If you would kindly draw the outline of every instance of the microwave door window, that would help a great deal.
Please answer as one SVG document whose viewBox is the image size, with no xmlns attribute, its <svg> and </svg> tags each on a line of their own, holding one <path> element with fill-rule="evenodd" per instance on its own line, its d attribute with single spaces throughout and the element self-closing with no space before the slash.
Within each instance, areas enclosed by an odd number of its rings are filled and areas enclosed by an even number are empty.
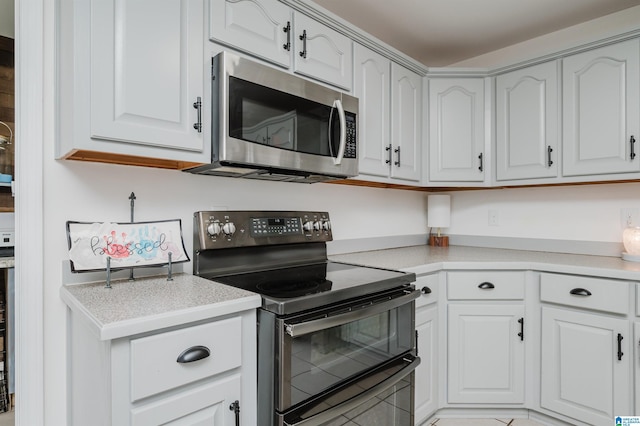
<svg viewBox="0 0 640 426">
<path fill-rule="evenodd" d="M 331 114 L 331 107 L 253 83 L 229 76 L 230 80 L 229 97 L 229 136 L 250 142 L 287 150 L 325 156 L 331 156 L 331 150 L 328 145 L 329 125 L 329 118 Z"/>
</svg>

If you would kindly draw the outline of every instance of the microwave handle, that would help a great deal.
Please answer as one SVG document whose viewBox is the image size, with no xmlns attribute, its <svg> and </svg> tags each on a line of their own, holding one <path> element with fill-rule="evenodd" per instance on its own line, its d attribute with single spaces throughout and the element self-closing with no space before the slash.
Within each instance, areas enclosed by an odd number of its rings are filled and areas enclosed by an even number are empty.
<svg viewBox="0 0 640 426">
<path fill-rule="evenodd" d="M 342 104 L 341 100 L 334 100 L 333 108 L 337 108 L 340 122 L 340 143 L 338 152 L 336 157 L 333 159 L 334 165 L 340 165 L 344 155 L 346 144 L 346 119 L 344 110 Z M 330 149 L 331 151 L 331 141 L 329 138 Z M 328 133 L 331 134 L 331 132 Z"/>
</svg>

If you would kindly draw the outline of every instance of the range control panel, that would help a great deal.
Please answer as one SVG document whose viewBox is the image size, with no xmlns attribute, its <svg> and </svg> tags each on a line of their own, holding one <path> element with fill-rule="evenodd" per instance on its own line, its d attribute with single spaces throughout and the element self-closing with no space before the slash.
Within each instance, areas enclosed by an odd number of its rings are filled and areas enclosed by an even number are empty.
<svg viewBox="0 0 640 426">
<path fill-rule="evenodd" d="M 197 250 L 217 249 L 237 247 L 332 241 L 331 223 L 327 212 L 266 211 L 202 211 L 194 213 L 194 245 Z"/>
</svg>

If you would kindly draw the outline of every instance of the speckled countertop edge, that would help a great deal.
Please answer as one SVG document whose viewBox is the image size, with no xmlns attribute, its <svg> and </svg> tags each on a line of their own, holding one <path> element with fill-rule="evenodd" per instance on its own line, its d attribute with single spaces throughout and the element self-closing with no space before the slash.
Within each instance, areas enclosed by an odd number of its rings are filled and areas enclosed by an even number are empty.
<svg viewBox="0 0 640 426">
<path fill-rule="evenodd" d="M 330 256 L 331 260 L 361 265 L 409 271 L 418 274 L 436 272 L 440 270 L 465 269 L 513 269 L 589 275 L 640 281 L 640 263 L 624 261 L 620 258 L 612 257 L 568 254 L 506 249 L 484 248 L 460 246 L 436 247 L 423 245 L 352 253 Z"/>
<path fill-rule="evenodd" d="M 168 282 L 165 276 L 138 279 L 132 282 L 125 280 L 112 281 L 112 289 L 105 288 L 105 283 L 101 282 L 63 286 L 60 291 L 61 297 L 72 310 L 82 315 L 87 319 L 92 330 L 102 340 L 112 339 L 229 314 L 259 307 L 261 303 L 260 295 L 188 274 L 174 275 L 174 281 Z"/>
</svg>

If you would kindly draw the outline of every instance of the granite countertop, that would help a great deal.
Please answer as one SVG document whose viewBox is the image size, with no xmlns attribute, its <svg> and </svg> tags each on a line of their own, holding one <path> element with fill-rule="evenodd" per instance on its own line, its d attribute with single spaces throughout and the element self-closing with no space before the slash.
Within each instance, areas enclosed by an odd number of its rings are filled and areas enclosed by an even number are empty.
<svg viewBox="0 0 640 426">
<path fill-rule="evenodd" d="M 625 261 L 617 257 L 593 256 L 507 249 L 484 248 L 460 246 L 436 247 L 423 245 L 335 255 L 330 256 L 331 260 L 362 265 L 404 270 L 420 274 L 435 272 L 441 270 L 464 269 L 523 269 L 562 273 L 579 274 L 640 281 L 640 263 Z"/>
<path fill-rule="evenodd" d="M 15 258 L 13 257 L 0 257 L 0 268 L 11 268 L 15 266 Z"/>
<path fill-rule="evenodd" d="M 176 274 L 173 281 L 167 281 L 166 276 L 137 279 L 131 283 L 127 279 L 112 281 L 112 289 L 105 288 L 105 281 L 63 286 L 60 291 L 61 297 L 74 313 L 82 314 L 88 321 L 89 326 L 100 340 L 107 340 L 155 330 L 256 308 L 261 305 L 261 297 L 257 294 L 187 274 Z"/>
</svg>

